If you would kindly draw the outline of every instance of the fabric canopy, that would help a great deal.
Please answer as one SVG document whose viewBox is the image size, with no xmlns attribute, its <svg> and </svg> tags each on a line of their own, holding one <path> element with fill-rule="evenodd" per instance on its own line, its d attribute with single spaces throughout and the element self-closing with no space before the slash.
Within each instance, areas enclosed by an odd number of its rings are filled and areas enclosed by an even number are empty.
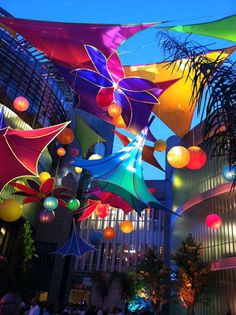
<svg viewBox="0 0 236 315">
<path fill-rule="evenodd" d="M 179 32 L 190 33 L 207 36 L 213 37 L 235 42 L 236 40 L 236 31 L 235 27 L 236 23 L 236 15 L 233 15 L 228 17 L 218 20 L 206 23 L 188 25 L 184 25 L 172 26 L 164 29 L 166 29 L 171 30 Z"/>
<path fill-rule="evenodd" d="M 192 118 L 196 105 L 196 103 L 192 104 L 192 83 L 191 76 L 188 77 L 183 68 L 179 66 L 180 61 L 177 61 L 170 66 L 169 67 L 167 62 L 144 65 L 130 66 L 125 66 L 124 68 L 127 76 L 140 76 L 154 82 L 165 82 L 171 79 L 179 79 L 159 96 L 159 100 L 160 104 L 154 105 L 153 112 L 172 130 L 179 136 L 182 137 L 186 135 L 190 129 Z M 222 62 L 235 50 L 235 46 L 224 50 L 218 50 L 207 54 L 208 59 L 213 61 L 220 57 Z"/>
<path fill-rule="evenodd" d="M 75 136 L 79 143 L 82 150 L 83 157 L 87 157 L 86 156 L 90 148 L 94 145 L 98 143 L 105 142 L 106 140 L 104 139 L 92 129 L 84 122 L 82 118 L 79 117 L 79 115 L 77 115 L 77 119 L 75 132 Z"/>
<path fill-rule="evenodd" d="M 132 206 L 139 214 L 141 210 L 150 206 L 156 207 L 162 209 L 166 209 L 149 191 L 143 178 L 142 171 L 142 159 L 141 161 L 142 151 L 146 136 L 147 136 L 148 128 L 146 127 L 131 143 L 119 151 L 101 159 L 93 161 L 76 158 L 74 165 L 87 170 L 92 174 L 94 180 L 98 181 L 99 185 L 103 182 L 105 186 L 111 185 L 113 189 L 105 189 L 108 187 L 101 187 L 108 191 L 114 193 L 120 196 L 129 203 L 130 199 L 132 203 Z"/>
<path fill-rule="evenodd" d="M 80 67 L 92 67 L 90 60 L 84 46 L 85 44 L 94 46 L 103 51 L 103 52 L 107 57 L 123 43 L 128 38 L 138 32 L 151 27 L 160 23 L 152 23 L 132 25 L 98 24 L 67 23 L 40 21 L 34 20 L 20 19 L 9 17 L 0 17 L 0 22 L 14 30 L 28 40 L 33 46 L 47 55 L 49 59 L 61 65 L 74 69 Z"/>
<path fill-rule="evenodd" d="M 7 126 L 7 125 L 4 113 L 4 108 L 2 105 L 0 112 L 0 129 L 6 128 Z"/>
</svg>

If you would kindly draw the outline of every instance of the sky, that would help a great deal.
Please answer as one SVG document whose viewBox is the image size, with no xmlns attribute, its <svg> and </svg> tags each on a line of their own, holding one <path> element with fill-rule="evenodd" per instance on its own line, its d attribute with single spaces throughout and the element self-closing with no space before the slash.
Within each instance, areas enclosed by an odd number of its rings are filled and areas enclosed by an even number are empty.
<svg viewBox="0 0 236 315">
<path fill-rule="evenodd" d="M 118 0 L 114 1 L 102 0 L 29 0 L 20 1 L 18 0 L 1 0 L 0 6 L 17 18 L 21 18 L 64 22 L 125 24 L 142 23 L 164 21 L 169 21 L 167 25 L 191 24 L 207 22 L 219 19 L 231 15 L 236 14 L 236 0 L 230 0 L 225 1 L 215 0 Z M 157 41 L 157 30 L 155 27 L 139 33 L 130 39 L 119 48 L 119 53 L 121 60 L 124 65 L 152 63 L 162 61 L 164 57 Z M 150 128 L 157 138 L 165 139 L 174 134 L 158 119 L 156 119 Z M 217 48 L 224 48 L 233 44 L 231 43 L 210 38 L 197 36 L 192 38 L 204 44 L 211 44 L 212 49 Z M 160 179 L 164 178 L 164 174 L 153 167 L 144 166 L 144 179 Z M 165 160 L 165 153 L 156 153 L 154 154 L 163 167 Z M 194 126 L 200 119 L 195 114 L 192 125 Z M 120 142 L 115 142 L 115 148 L 120 149 Z"/>
</svg>

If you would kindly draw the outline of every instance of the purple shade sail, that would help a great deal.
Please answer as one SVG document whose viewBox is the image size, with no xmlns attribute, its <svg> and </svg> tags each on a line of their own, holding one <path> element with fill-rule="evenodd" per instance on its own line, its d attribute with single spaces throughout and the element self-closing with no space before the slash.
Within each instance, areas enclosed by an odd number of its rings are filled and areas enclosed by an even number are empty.
<svg viewBox="0 0 236 315">
<path fill-rule="evenodd" d="M 127 39 L 138 32 L 151 27 L 160 23 L 153 23 L 130 25 L 100 24 L 65 23 L 20 19 L 9 17 L 0 17 L 0 22 L 14 30 L 32 43 L 34 47 L 43 52 L 52 60 L 57 63 L 73 69 L 80 67 L 81 69 L 90 59 L 84 45 L 91 45 L 96 47 L 100 50 L 108 57 Z"/>
<path fill-rule="evenodd" d="M 5 118 L 4 111 L 4 107 L 2 106 L 0 113 L 0 129 L 3 129 L 7 127 L 7 124 Z"/>
</svg>

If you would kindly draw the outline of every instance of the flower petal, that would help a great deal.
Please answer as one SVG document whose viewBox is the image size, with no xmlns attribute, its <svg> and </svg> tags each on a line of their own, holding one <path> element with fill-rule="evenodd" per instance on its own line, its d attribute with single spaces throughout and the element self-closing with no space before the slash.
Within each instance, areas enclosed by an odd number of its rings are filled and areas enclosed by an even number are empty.
<svg viewBox="0 0 236 315">
<path fill-rule="evenodd" d="M 108 79 L 104 76 L 94 71 L 86 69 L 77 69 L 72 72 L 76 74 L 74 75 L 85 80 L 99 87 L 113 87 L 113 82 Z"/>
<path fill-rule="evenodd" d="M 40 186 L 37 182 L 33 180 L 28 178 L 27 181 L 27 182 L 30 187 L 31 188 L 35 190 L 35 191 L 39 191 L 40 187 Z"/>
<path fill-rule="evenodd" d="M 62 193 L 64 193 L 69 191 L 72 189 L 65 187 L 56 187 L 53 191 L 53 195 L 56 196 Z"/>
<path fill-rule="evenodd" d="M 83 214 L 80 216 L 78 220 L 79 222 L 84 220 L 88 218 L 88 217 L 92 215 L 92 214 L 96 209 L 96 208 L 99 203 L 95 201 L 94 203 L 90 204 L 89 204 L 83 208 L 84 210 Z M 81 208 L 80 210 L 82 210 Z"/>
<path fill-rule="evenodd" d="M 113 91 L 114 93 L 114 88 L 101 88 L 98 93 L 96 97 L 96 101 L 99 106 L 105 109 L 106 108 L 113 102 L 114 96 Z"/>
<path fill-rule="evenodd" d="M 133 113 L 132 112 L 132 108 L 129 100 L 122 90 L 120 89 L 116 89 L 114 92 L 114 98 L 115 102 L 121 106 L 122 108 L 122 117 L 127 127 L 129 128 L 132 118 Z"/>
<path fill-rule="evenodd" d="M 109 55 L 111 56 L 107 59 L 107 68 L 114 82 L 116 83 L 123 78 L 124 78 L 124 70 L 120 60 L 118 56 L 117 52 L 112 53 L 114 54 Z"/>
<path fill-rule="evenodd" d="M 152 82 L 142 78 L 138 77 L 126 77 L 128 78 L 124 78 L 119 81 L 118 84 L 121 89 L 123 89 L 135 92 L 148 91 L 159 88 L 157 86 L 157 85 Z"/>
<path fill-rule="evenodd" d="M 35 202 L 39 202 L 40 200 L 40 198 L 36 196 L 29 196 L 31 197 L 27 197 L 23 199 L 23 204 L 25 204 Z"/>
<path fill-rule="evenodd" d="M 125 94 L 125 95 L 131 99 L 133 99 L 133 100 L 145 103 L 155 104 L 159 103 L 159 102 L 156 96 L 149 92 L 142 91 L 140 92 L 136 92 L 125 90 L 123 91 Z"/>
<path fill-rule="evenodd" d="M 107 60 L 104 54 L 99 50 L 93 46 L 89 45 L 85 45 L 85 48 L 93 64 L 97 71 L 105 77 L 111 80 L 112 82 L 112 79 L 107 69 Z"/>
<path fill-rule="evenodd" d="M 36 193 L 38 192 L 33 189 L 25 185 L 18 183 L 14 182 L 9 184 L 14 187 L 19 189 L 21 191 L 18 193 L 22 192 L 26 193 L 28 195 L 33 195 L 38 194 Z"/>
<path fill-rule="evenodd" d="M 44 194 L 48 194 L 50 192 L 54 189 L 55 182 L 55 178 L 52 177 L 48 179 L 40 186 L 40 192 Z"/>
<path fill-rule="evenodd" d="M 61 206 L 65 207 L 66 208 L 67 207 L 67 203 L 63 200 L 59 198 L 56 200 L 58 200 L 58 204 Z"/>
</svg>

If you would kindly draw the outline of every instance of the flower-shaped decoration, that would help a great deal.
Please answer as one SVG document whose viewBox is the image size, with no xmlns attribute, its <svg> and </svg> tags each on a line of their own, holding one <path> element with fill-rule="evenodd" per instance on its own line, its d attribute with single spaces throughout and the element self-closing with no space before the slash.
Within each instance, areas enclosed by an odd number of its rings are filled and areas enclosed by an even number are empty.
<svg viewBox="0 0 236 315">
<path fill-rule="evenodd" d="M 101 51 L 94 47 L 89 45 L 85 45 L 85 48 L 96 70 L 97 71 L 86 69 L 77 69 L 73 71 L 77 77 L 81 78 L 100 88 L 96 98 L 98 105 L 102 106 L 106 110 L 109 105 L 113 103 L 119 104 L 123 110 L 129 110 L 132 117 L 132 109 L 130 100 L 146 103 L 153 105 L 158 103 L 157 97 L 161 94 L 162 90 L 154 83 L 140 77 L 126 77 L 120 60 L 116 52 L 112 53 L 108 59 L 103 54 Z M 129 121 L 125 121 L 129 128 L 130 118 Z"/>
<path fill-rule="evenodd" d="M 71 199 L 75 197 L 66 193 L 71 189 L 64 187 L 55 187 L 55 178 L 49 178 L 40 185 L 36 182 L 34 180 L 28 179 L 27 180 L 28 186 L 18 183 L 14 182 L 9 185 L 13 186 L 19 190 L 13 194 L 17 195 L 26 196 L 23 200 L 23 204 L 35 202 L 43 202 L 48 197 L 52 196 L 56 198 L 57 198 L 59 206 L 67 207 L 67 203 L 62 199 Z"/>
</svg>

